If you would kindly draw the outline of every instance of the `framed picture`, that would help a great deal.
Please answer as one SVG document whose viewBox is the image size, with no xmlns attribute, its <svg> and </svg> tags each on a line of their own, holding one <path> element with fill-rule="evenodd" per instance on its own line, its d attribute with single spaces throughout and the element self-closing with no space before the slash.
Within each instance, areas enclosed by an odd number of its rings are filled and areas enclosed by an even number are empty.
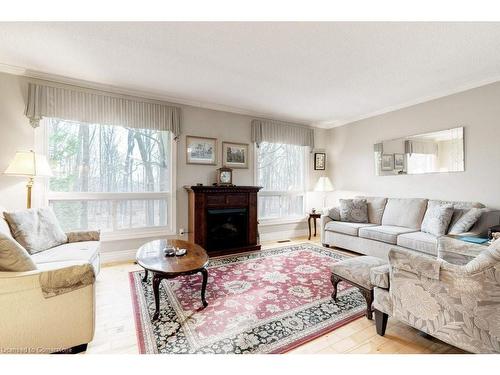
<svg viewBox="0 0 500 375">
<path fill-rule="evenodd" d="M 314 154 L 314 170 L 325 170 L 326 168 L 326 153 L 322 152 L 317 152 L 315 153 Z"/>
<path fill-rule="evenodd" d="M 381 170 L 384 171 L 393 171 L 394 169 L 394 154 L 382 154 L 381 163 Z"/>
<path fill-rule="evenodd" d="M 234 168 L 248 168 L 248 158 L 249 146 L 248 144 L 227 142 L 222 142 L 222 162 L 223 166 Z"/>
<path fill-rule="evenodd" d="M 213 138 L 190 136 L 186 136 L 186 164 L 217 165 L 217 139 Z"/>
<path fill-rule="evenodd" d="M 404 164 L 405 154 L 394 154 L 394 169 L 397 170 L 404 170 Z"/>
</svg>

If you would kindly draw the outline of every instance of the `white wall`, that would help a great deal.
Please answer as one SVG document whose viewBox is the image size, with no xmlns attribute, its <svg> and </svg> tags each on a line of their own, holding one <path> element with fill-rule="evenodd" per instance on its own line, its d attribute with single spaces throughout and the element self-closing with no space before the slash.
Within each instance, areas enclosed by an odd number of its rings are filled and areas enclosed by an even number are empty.
<svg viewBox="0 0 500 375">
<path fill-rule="evenodd" d="M 360 121 L 329 130 L 329 145 L 328 152 L 330 157 L 329 172 L 336 190 L 335 197 L 344 197 L 359 193 L 397 197 L 421 197 L 454 200 L 478 201 L 495 208 L 500 208 L 500 82 L 492 84 Z M 386 140 L 451 128 L 464 126 L 465 148 L 465 172 L 440 173 L 420 175 L 376 176 L 374 171 L 373 144 Z"/>
<path fill-rule="evenodd" d="M 189 186 L 198 183 L 209 185 L 215 182 L 215 170 L 222 166 L 221 153 L 222 141 L 248 143 L 250 152 L 249 169 L 234 169 L 233 182 L 238 185 L 254 185 L 254 149 L 250 141 L 251 133 L 250 123 L 253 117 L 207 109 L 180 105 L 182 109 L 182 135 L 177 145 L 177 170 L 176 185 L 177 207 L 177 229 L 183 228 L 187 229 L 187 193 L 184 189 L 185 184 Z M 6 176 L 1 173 L 6 169 L 11 159 L 17 150 L 34 148 L 35 134 L 24 114 L 25 98 L 27 91 L 27 79 L 23 77 L 0 73 L 0 205 L 9 210 L 21 209 L 25 208 L 25 178 Z M 186 164 L 185 147 L 186 135 L 212 137 L 218 139 L 218 166 L 190 165 Z M 306 222 L 282 225 L 260 226 L 261 239 L 282 239 L 292 236 L 305 234 Z M 131 241 L 116 241 L 104 244 L 103 251 L 128 250 L 135 248 L 149 239 L 138 239 Z M 313 163 L 311 155 L 308 187 L 312 189 L 318 177 L 326 173 L 321 171 L 313 171 Z M 327 145 L 326 141 L 327 131 L 316 129 L 317 149 L 325 149 Z M 310 206 L 319 207 L 318 194 L 310 193 L 308 197 L 310 201 Z"/>
</svg>

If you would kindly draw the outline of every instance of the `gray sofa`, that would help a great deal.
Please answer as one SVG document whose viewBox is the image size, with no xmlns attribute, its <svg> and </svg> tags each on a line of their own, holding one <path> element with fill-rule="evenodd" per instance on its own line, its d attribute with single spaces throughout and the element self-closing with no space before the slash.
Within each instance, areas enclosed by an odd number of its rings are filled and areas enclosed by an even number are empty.
<svg viewBox="0 0 500 375">
<path fill-rule="evenodd" d="M 368 204 L 368 223 L 354 223 L 335 220 L 327 214 L 321 215 L 321 243 L 326 246 L 333 246 L 357 252 L 362 254 L 374 256 L 387 260 L 389 250 L 393 248 L 407 250 L 408 249 L 433 256 L 437 256 L 437 243 L 438 237 L 420 230 L 429 203 L 437 202 L 453 204 L 454 211 L 450 226 L 466 211 L 473 207 L 484 208 L 483 204 L 475 202 L 450 202 L 411 198 L 412 199 L 373 197 L 356 197 L 366 199 Z M 485 211 L 479 219 L 467 233 L 462 233 L 458 235 L 479 236 L 485 236 L 489 227 L 500 224 L 500 210 L 485 209 Z"/>
</svg>

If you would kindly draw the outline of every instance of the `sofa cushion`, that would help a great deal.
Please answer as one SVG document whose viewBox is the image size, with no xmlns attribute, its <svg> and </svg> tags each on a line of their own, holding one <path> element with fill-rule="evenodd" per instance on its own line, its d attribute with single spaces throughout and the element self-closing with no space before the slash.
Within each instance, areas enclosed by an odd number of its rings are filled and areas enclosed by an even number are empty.
<svg viewBox="0 0 500 375">
<path fill-rule="evenodd" d="M 328 215 L 332 220 L 340 221 L 341 220 L 340 213 L 340 208 L 338 207 L 334 207 L 330 209 L 329 208 Z"/>
<path fill-rule="evenodd" d="M 450 234 L 458 234 L 466 232 L 475 224 L 486 210 L 483 208 L 472 208 L 460 216 L 456 222 L 451 226 L 448 232 Z"/>
<path fill-rule="evenodd" d="M 414 229 L 404 227 L 396 226 L 383 225 L 379 226 L 360 228 L 358 232 L 360 237 L 375 240 L 392 244 L 397 244 L 397 239 L 398 235 L 406 233 L 414 232 Z"/>
<path fill-rule="evenodd" d="M 368 289 L 372 289 L 373 287 L 370 278 L 370 269 L 386 264 L 387 262 L 379 258 L 368 256 L 360 256 L 351 258 L 332 264 L 331 269 L 332 273 Z"/>
<path fill-rule="evenodd" d="M 337 221 L 329 221 L 325 226 L 325 230 L 334 232 L 341 233 L 353 236 L 358 236 L 358 232 L 359 228 L 374 226 L 377 224 L 363 223 L 356 223 Z"/>
<path fill-rule="evenodd" d="M 397 245 L 403 247 L 425 253 L 433 255 L 437 254 L 437 237 L 431 234 L 423 232 L 413 232 L 399 235 L 397 239 Z"/>
<path fill-rule="evenodd" d="M 387 198 L 379 197 L 366 197 L 360 196 L 355 198 L 366 199 L 367 203 L 368 213 L 368 222 L 380 225 L 382 221 L 382 218 L 387 201 Z"/>
<path fill-rule="evenodd" d="M 454 212 L 454 207 L 450 204 L 442 204 L 435 201 L 429 201 L 427 209 L 424 218 L 422 222 L 421 231 L 432 234 L 436 236 L 442 236 L 446 233 Z"/>
<path fill-rule="evenodd" d="M 5 218 L 9 224 L 13 236 L 31 255 L 62 244 L 67 242 L 67 237 L 60 226 L 52 208 L 39 208 L 37 209 L 29 209 L 12 212 L 4 212 Z"/>
<path fill-rule="evenodd" d="M 368 212 L 367 203 L 366 199 L 340 199 L 340 213 L 341 221 L 347 222 L 368 223 Z"/>
<path fill-rule="evenodd" d="M 390 198 L 387 200 L 382 219 L 382 226 L 396 226 L 410 228 L 416 230 L 420 230 L 421 225 L 427 206 L 427 199 L 406 199 Z"/>
<path fill-rule="evenodd" d="M 16 241 L 9 235 L 6 235 L 0 231 L 0 271 L 7 271 L 22 272 L 35 270 L 36 266 L 27 251 Z"/>
<path fill-rule="evenodd" d="M 69 243 L 58 246 L 45 251 L 34 254 L 32 258 L 36 264 L 67 261 L 85 261 L 93 264 L 95 259 L 98 255 L 100 242 L 94 241 L 86 241 L 82 242 Z"/>
<path fill-rule="evenodd" d="M 3 233 L 4 235 L 12 237 L 11 231 L 7 221 L 5 220 L 4 213 L 4 208 L 0 206 L 0 233 Z"/>
</svg>

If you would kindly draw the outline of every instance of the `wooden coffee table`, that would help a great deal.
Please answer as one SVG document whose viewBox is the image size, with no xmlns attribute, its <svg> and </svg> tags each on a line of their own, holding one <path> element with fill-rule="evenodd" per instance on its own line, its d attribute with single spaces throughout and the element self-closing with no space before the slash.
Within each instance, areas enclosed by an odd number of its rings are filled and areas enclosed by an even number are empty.
<svg viewBox="0 0 500 375">
<path fill-rule="evenodd" d="M 206 268 L 209 260 L 207 253 L 201 246 L 182 240 L 168 240 L 162 239 L 149 242 L 139 248 L 136 255 L 136 260 L 139 265 L 145 269 L 145 275 L 142 281 L 147 281 L 148 273 L 150 270 L 153 276 L 152 281 L 156 310 L 152 320 L 158 319 L 159 315 L 159 287 L 162 279 L 170 279 L 178 276 L 194 274 L 200 272 L 203 277 L 201 297 L 204 308 L 208 305 L 205 298 L 208 275 Z M 187 249 L 187 254 L 178 257 L 176 256 L 169 257 L 165 256 L 163 250 L 168 245 Z"/>
</svg>

